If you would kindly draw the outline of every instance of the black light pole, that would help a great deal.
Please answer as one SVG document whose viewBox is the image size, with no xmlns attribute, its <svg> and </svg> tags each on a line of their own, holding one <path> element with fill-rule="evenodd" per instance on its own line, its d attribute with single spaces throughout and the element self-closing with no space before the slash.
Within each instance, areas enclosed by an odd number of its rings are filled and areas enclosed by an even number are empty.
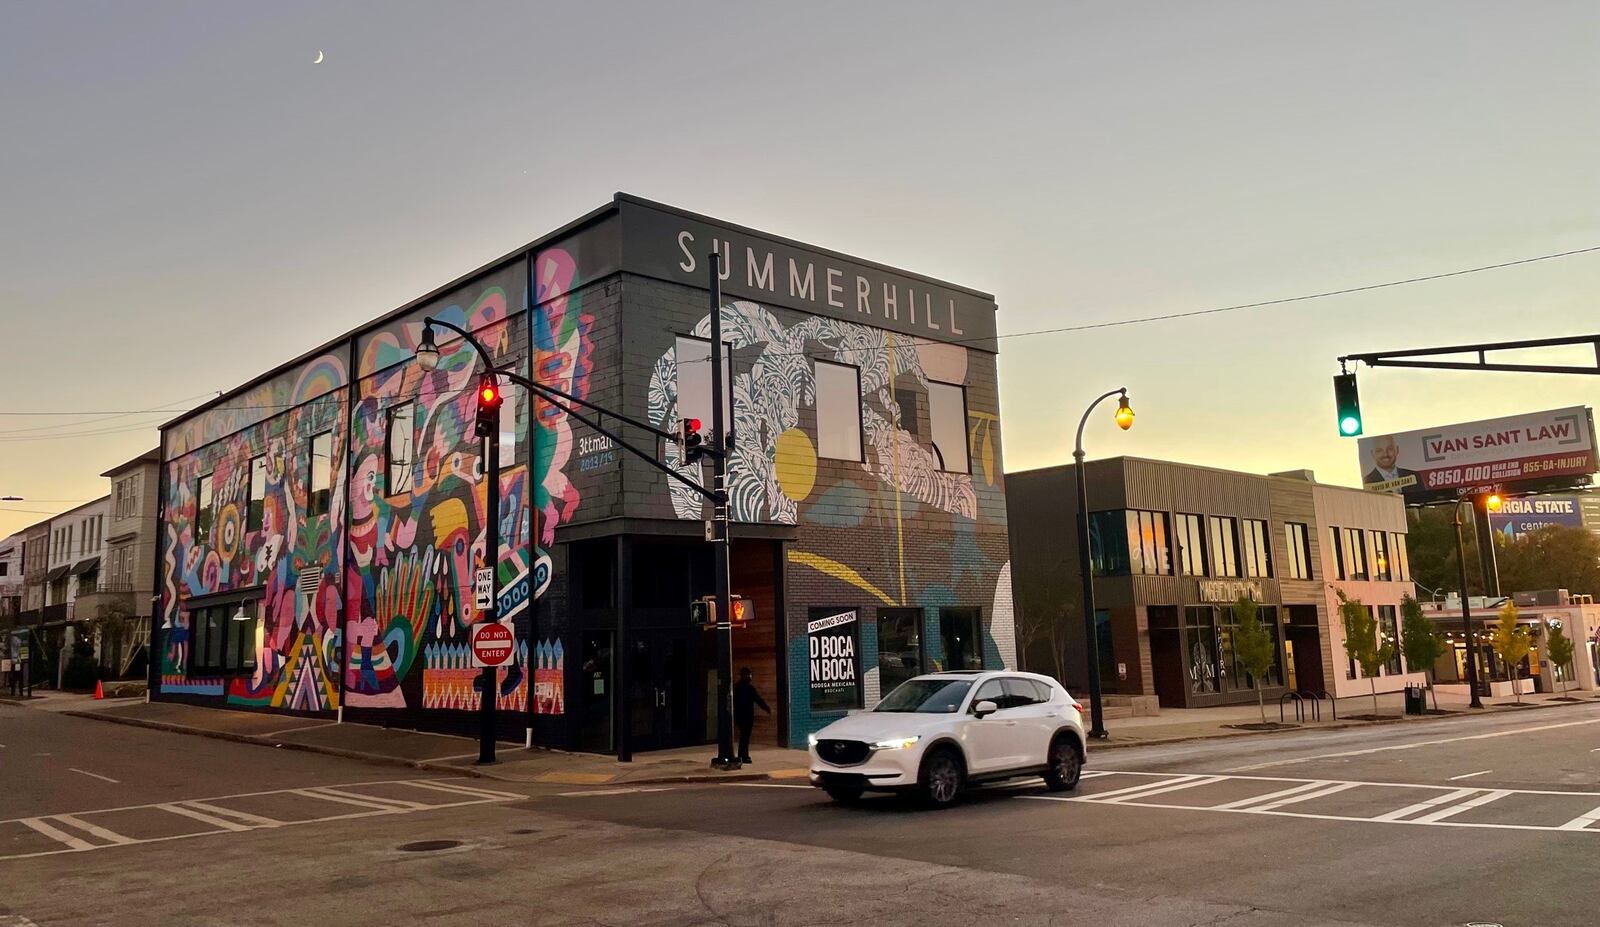
<svg viewBox="0 0 1600 927">
<path fill-rule="evenodd" d="M 1470 691 L 1470 708 L 1483 709 L 1477 681 L 1477 648 L 1469 602 L 1469 596 L 1462 529 L 1461 506 L 1466 500 L 1459 500 L 1453 505 L 1461 597 L 1463 628 L 1465 634 L 1467 651 L 1466 666 L 1467 683 Z"/>
<path fill-rule="evenodd" d="M 497 421 L 484 437 L 486 442 L 486 541 L 485 564 L 490 573 L 490 621 L 497 621 L 499 584 L 497 567 L 500 545 L 499 427 Z M 482 389 L 493 388 L 493 396 L 479 396 L 479 402 L 500 397 L 492 356 L 477 339 L 466 330 L 451 323 L 432 318 L 424 318 L 424 337 L 416 352 L 418 362 L 426 371 L 436 369 L 440 354 L 431 329 L 436 325 L 460 334 L 477 352 L 486 368 Z M 484 666 L 480 678 L 480 738 L 478 764 L 484 765 L 496 763 L 496 694 L 498 675 L 495 666 Z"/>
<path fill-rule="evenodd" d="M 1085 453 L 1083 447 L 1083 431 L 1090 415 L 1099 403 L 1113 396 L 1121 397 L 1116 415 L 1116 423 L 1125 430 L 1132 426 L 1133 414 L 1128 402 L 1126 387 L 1107 392 L 1095 399 L 1086 410 L 1078 426 L 1074 453 L 1077 487 L 1077 525 L 1080 580 L 1082 587 L 1085 632 L 1086 636 L 1085 647 L 1091 705 L 1091 727 L 1087 736 L 1102 740 L 1109 736 L 1104 726 L 1092 569 L 1088 522 L 1088 505 L 1085 470 Z"/>
<path fill-rule="evenodd" d="M 715 769 L 737 770 L 742 765 L 733 745 L 731 576 L 730 571 L 730 525 L 727 486 L 727 453 L 731 448 L 725 419 L 724 396 L 729 384 L 724 383 L 720 278 L 720 253 L 713 251 L 709 260 L 712 408 L 711 413 L 712 433 L 710 442 L 713 467 L 713 541 L 718 677 L 718 752 L 711 764 Z"/>
</svg>

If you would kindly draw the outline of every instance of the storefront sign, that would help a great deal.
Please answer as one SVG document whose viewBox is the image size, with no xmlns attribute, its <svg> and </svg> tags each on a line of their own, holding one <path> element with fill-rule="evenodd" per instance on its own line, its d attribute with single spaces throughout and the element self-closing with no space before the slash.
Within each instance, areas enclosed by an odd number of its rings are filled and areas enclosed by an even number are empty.
<svg viewBox="0 0 1600 927">
<path fill-rule="evenodd" d="M 1569 408 L 1359 439 L 1358 450 L 1365 488 L 1402 493 L 1409 503 L 1470 493 L 1516 489 L 1516 484 L 1565 478 L 1577 481 L 1597 471 L 1591 409 L 1584 407 Z"/>
<path fill-rule="evenodd" d="M 708 259 L 714 249 L 722 258 L 721 283 L 724 295 L 859 323 L 937 341 L 946 341 L 995 352 L 996 316 L 994 299 L 970 290 L 903 273 L 751 230 L 713 223 L 706 219 L 630 199 L 623 201 L 624 223 L 623 261 L 625 270 L 705 289 L 708 282 Z"/>
<path fill-rule="evenodd" d="M 1205 602 L 1233 603 L 1243 596 L 1259 603 L 1264 599 L 1260 583 L 1254 580 L 1198 580 L 1199 600 Z"/>
<path fill-rule="evenodd" d="M 859 623 L 857 610 L 812 609 L 808 627 L 810 704 L 813 711 L 839 711 L 862 707 L 862 697 L 859 649 Z"/>
</svg>

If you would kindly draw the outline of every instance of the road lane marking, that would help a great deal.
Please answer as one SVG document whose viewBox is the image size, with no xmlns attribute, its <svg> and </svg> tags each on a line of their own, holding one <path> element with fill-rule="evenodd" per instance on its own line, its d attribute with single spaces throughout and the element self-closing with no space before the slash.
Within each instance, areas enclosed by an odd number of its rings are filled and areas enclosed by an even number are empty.
<svg viewBox="0 0 1600 927">
<path fill-rule="evenodd" d="M 1487 774 L 1494 770 L 1490 769 L 1466 774 L 1449 777 L 1449 781 L 1457 781 L 1475 777 Z"/>
<path fill-rule="evenodd" d="M 469 786 L 450 783 L 440 780 L 417 780 L 405 783 L 405 785 L 460 796 L 470 796 L 482 798 L 510 800 L 525 800 L 527 796 L 517 793 L 501 792 Z"/>
<path fill-rule="evenodd" d="M 1273 800 L 1327 786 L 1332 783 L 1326 780 L 1314 780 L 1299 785 L 1262 795 L 1253 796 L 1216 806 L 1219 809 L 1230 810 L 1269 802 Z"/>
<path fill-rule="evenodd" d="M 1384 752 L 1414 749 L 1422 747 L 1524 734 L 1600 723 L 1600 717 L 1584 720 L 1525 727 L 1519 727 L 1501 731 L 1370 748 L 1279 760 L 1232 768 L 1224 772 L 1242 772 L 1327 759 L 1369 755 Z"/>
<path fill-rule="evenodd" d="M 97 845 L 71 835 L 52 826 L 37 818 L 23 818 L 20 823 L 47 837 L 55 840 L 76 851 L 97 849 Z"/>
<path fill-rule="evenodd" d="M 258 736 L 267 737 L 273 737 L 289 733 L 307 731 L 329 726 L 338 722 L 327 721 L 315 724 L 305 725 L 264 733 Z"/>
<path fill-rule="evenodd" d="M 1208 776 L 1204 777 L 1193 777 L 1188 781 L 1161 785 L 1131 794 L 1125 794 L 1109 799 L 1096 796 L 1096 800 L 1108 803 L 1117 803 L 1138 800 L 1144 798 L 1206 785 L 1225 780 L 1226 776 Z"/>
<path fill-rule="evenodd" d="M 615 795 L 636 793 L 659 792 L 672 790 L 671 787 L 644 788 L 640 787 L 626 787 L 612 789 L 580 791 L 557 793 L 559 797 L 582 797 Z"/>
<path fill-rule="evenodd" d="M 69 770 L 77 773 L 113 784 L 120 784 L 119 780 L 81 769 L 69 767 Z"/>
<path fill-rule="evenodd" d="M 1474 794 L 1480 790 L 1473 788 L 1463 788 L 1412 804 L 1376 817 L 1374 820 L 1383 821 L 1393 821 L 1403 819 L 1419 812 L 1437 808 L 1439 805 L 1452 803 Z"/>
<path fill-rule="evenodd" d="M 71 815 L 63 814 L 53 816 L 54 820 L 64 823 L 115 845 L 119 845 L 133 843 L 134 839 L 87 822 Z"/>
<path fill-rule="evenodd" d="M 726 784 L 740 787 L 759 788 L 800 789 L 812 789 L 816 787 L 808 785 L 780 783 L 745 782 L 726 783 Z"/>
<path fill-rule="evenodd" d="M 161 810 L 193 819 L 224 831 L 241 832 L 252 829 L 249 825 L 210 814 L 175 803 L 164 803 L 156 806 Z"/>
<path fill-rule="evenodd" d="M 1413 819 L 1413 823 L 1433 823 L 1499 799 L 1513 793 L 1508 790 L 1488 790 L 1483 794 L 1460 803 Z"/>
<path fill-rule="evenodd" d="M 1565 830 L 1586 830 L 1590 824 L 1597 820 L 1600 820 L 1600 806 L 1590 811 L 1561 825 L 1558 829 Z"/>
<path fill-rule="evenodd" d="M 296 790 L 298 794 L 379 810 L 420 810 L 433 807 L 423 803 L 358 794 L 331 787 L 313 787 L 308 789 Z"/>
<path fill-rule="evenodd" d="M 237 820 L 244 823 L 258 827 L 269 828 L 283 826 L 286 822 L 230 808 L 223 807 L 201 801 L 190 801 L 182 803 L 191 808 L 219 817 Z"/>
</svg>

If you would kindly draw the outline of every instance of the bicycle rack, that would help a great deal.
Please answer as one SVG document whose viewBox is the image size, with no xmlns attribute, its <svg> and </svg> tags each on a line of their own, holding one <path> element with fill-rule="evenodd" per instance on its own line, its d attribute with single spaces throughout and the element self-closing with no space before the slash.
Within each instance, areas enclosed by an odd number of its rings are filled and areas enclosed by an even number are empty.
<svg viewBox="0 0 1600 927">
<path fill-rule="evenodd" d="M 1294 702 L 1297 722 L 1304 723 L 1304 704 L 1305 700 L 1298 692 L 1290 691 L 1280 697 L 1280 724 L 1284 723 L 1285 719 L 1284 705 L 1287 701 L 1292 699 Z"/>
</svg>

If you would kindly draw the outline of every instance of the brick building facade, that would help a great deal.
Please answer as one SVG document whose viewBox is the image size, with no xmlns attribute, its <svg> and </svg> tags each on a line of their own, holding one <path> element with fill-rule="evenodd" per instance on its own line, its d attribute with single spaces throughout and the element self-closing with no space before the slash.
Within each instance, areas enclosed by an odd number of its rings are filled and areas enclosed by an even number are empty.
<svg viewBox="0 0 1600 927">
<path fill-rule="evenodd" d="M 486 496 L 478 441 L 471 436 L 477 356 L 459 341 L 443 340 L 437 371 L 412 363 L 426 315 L 469 327 L 501 364 L 591 402 L 671 431 L 681 417 L 709 420 L 709 254 L 723 256 L 721 311 L 735 444 L 730 463 L 733 590 L 754 605 L 754 619 L 734 632 L 735 666 L 748 666 L 774 714 L 758 723 L 757 742 L 794 744 L 848 708 L 868 706 L 897 679 L 931 667 L 1015 664 L 995 363 L 995 305 L 988 295 L 621 195 L 608 205 L 163 427 L 162 524 L 152 690 L 157 697 L 448 730 L 471 724 L 479 696 L 465 641 L 474 622 L 469 577 L 484 557 Z M 499 675 L 502 735 L 549 746 L 617 753 L 706 742 L 714 737 L 714 635 L 690 623 L 690 601 L 713 591 L 701 500 L 555 406 L 512 390 L 502 420 L 500 618 L 517 626 L 517 668 Z M 679 462 L 677 446 L 619 424 L 627 438 L 696 480 L 701 467 Z"/>
</svg>

